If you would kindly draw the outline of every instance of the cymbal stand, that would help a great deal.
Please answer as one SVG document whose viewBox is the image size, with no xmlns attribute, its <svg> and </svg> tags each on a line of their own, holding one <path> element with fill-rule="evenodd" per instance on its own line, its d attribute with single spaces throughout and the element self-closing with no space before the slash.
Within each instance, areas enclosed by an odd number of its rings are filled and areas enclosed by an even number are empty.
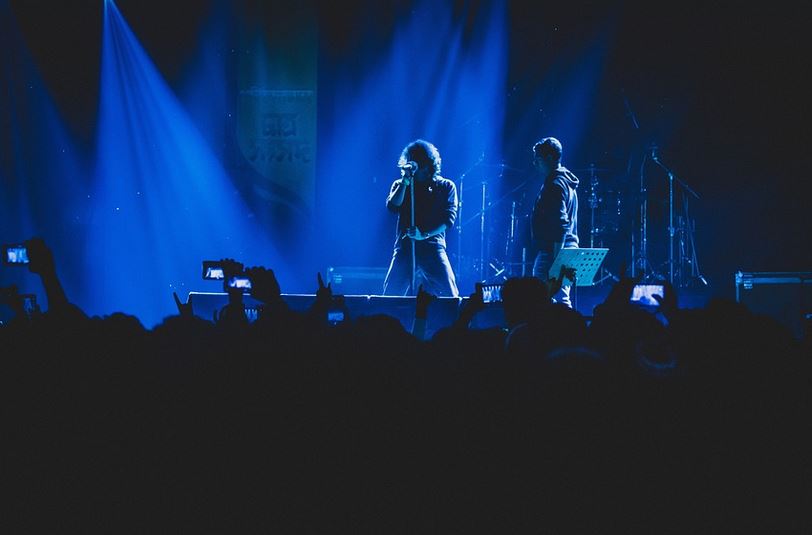
<svg viewBox="0 0 812 535">
<path fill-rule="evenodd" d="M 677 248 L 676 252 L 677 258 L 676 262 L 677 264 L 675 271 L 676 273 L 675 278 L 677 287 L 682 287 L 685 285 L 684 274 L 684 266 L 690 261 L 687 259 L 686 242 L 686 229 L 687 223 L 682 215 L 676 215 L 676 240 Z"/>
<path fill-rule="evenodd" d="M 681 278 L 680 282 L 683 287 L 698 281 L 704 286 L 708 286 L 708 282 L 701 273 L 697 257 L 694 239 L 695 229 L 695 221 L 689 217 L 688 204 L 688 198 L 683 198 L 684 215 L 681 219 L 684 221 L 682 238 L 683 242 L 687 234 L 688 241 L 687 246 L 689 250 L 685 253 L 685 257 L 680 264 L 680 274 L 682 274 L 683 265 L 686 263 L 690 266 L 690 279 L 687 281 Z"/>
<path fill-rule="evenodd" d="M 640 276 L 642 281 L 648 277 L 648 269 L 649 265 L 647 257 L 647 193 L 644 170 L 645 157 L 641 163 L 640 172 L 639 207 L 640 211 L 639 214 L 640 234 L 637 246 L 636 256 L 633 255 L 631 274 L 632 277 Z M 634 233 L 632 236 L 633 250 L 634 253 Z M 637 269 L 641 270 L 638 276 Z"/>
<path fill-rule="evenodd" d="M 463 173 L 459 177 L 458 205 L 457 210 L 457 257 L 456 259 L 457 263 L 455 272 L 458 277 L 462 276 L 463 272 L 462 267 L 462 256 L 463 232 L 464 224 L 462 224 L 462 217 L 464 184 L 464 180 L 467 174 L 471 172 L 475 168 L 481 164 L 484 158 L 484 153 L 482 153 L 477 161 Z"/>
<path fill-rule="evenodd" d="M 481 193 L 480 230 L 480 253 L 478 265 L 479 273 L 479 281 L 485 281 L 485 229 L 486 193 L 487 181 L 483 180 L 481 184 L 482 188 Z"/>
<path fill-rule="evenodd" d="M 597 186 L 598 182 L 593 163 L 590 166 L 590 188 L 588 202 L 590 209 L 590 248 L 594 248 L 594 240 L 596 232 L 595 221 L 595 212 L 598 204 L 597 191 Z"/>
<path fill-rule="evenodd" d="M 507 242 L 506 240 L 504 255 L 507 262 L 510 262 L 513 256 L 515 245 L 515 234 L 517 222 L 516 211 L 516 201 L 511 201 L 510 226 Z"/>
</svg>

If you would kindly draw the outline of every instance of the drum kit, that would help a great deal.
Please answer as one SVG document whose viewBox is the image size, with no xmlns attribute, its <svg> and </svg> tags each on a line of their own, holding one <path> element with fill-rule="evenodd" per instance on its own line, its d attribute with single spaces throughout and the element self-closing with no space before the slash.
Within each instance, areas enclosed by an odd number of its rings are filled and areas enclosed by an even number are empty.
<svg viewBox="0 0 812 535">
<path fill-rule="evenodd" d="M 699 273 L 693 243 L 694 224 L 687 211 L 687 199 L 683 203 L 683 213 L 661 233 L 669 242 L 670 252 L 659 270 L 653 268 L 646 255 L 647 234 L 652 234 L 652 225 L 646 218 L 647 190 L 643 187 L 630 186 L 623 173 L 616 173 L 607 168 L 590 164 L 585 167 L 569 169 L 580 179 L 578 228 L 581 247 L 608 248 L 609 252 L 594 280 L 594 285 L 611 284 L 619 279 L 619 275 L 612 272 L 622 265 L 628 266 L 627 274 L 641 276 L 643 282 L 659 279 L 670 280 L 675 287 L 689 286 L 695 279 L 707 284 Z M 502 189 L 497 196 L 488 188 L 493 181 L 483 177 L 473 189 L 465 183 L 466 173 L 458 181 L 459 207 L 455 238 L 449 239 L 451 261 L 460 288 L 473 287 L 475 282 L 494 283 L 503 282 L 509 278 L 531 275 L 535 256 L 531 243 L 530 234 L 533 207 L 541 185 L 540 176 L 518 181 L 514 187 L 508 177 L 521 176 L 525 171 L 503 164 L 486 164 L 479 161 L 473 168 L 481 168 L 482 176 L 495 178 Z M 674 247 L 670 236 L 672 227 L 678 242 Z"/>
</svg>

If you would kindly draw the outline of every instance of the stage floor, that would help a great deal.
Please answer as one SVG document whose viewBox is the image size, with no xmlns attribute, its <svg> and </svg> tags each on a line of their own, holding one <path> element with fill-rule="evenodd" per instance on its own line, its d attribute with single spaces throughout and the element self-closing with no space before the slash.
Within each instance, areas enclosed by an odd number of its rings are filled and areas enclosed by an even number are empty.
<svg viewBox="0 0 812 535">
<path fill-rule="evenodd" d="M 411 330 L 415 311 L 415 297 L 404 297 L 373 295 L 344 295 L 351 318 L 367 315 L 386 314 L 395 317 L 400 320 L 406 330 Z M 440 297 L 430 306 L 426 332 L 429 336 L 439 329 L 449 325 L 455 320 L 466 297 L 455 298 Z M 577 286 L 571 295 L 574 308 L 590 320 L 595 306 L 603 302 L 611 289 L 611 285 Z M 208 320 L 213 319 L 213 314 L 227 303 L 227 295 L 222 292 L 190 292 L 188 297 L 195 315 Z M 484 328 L 504 326 L 505 322 L 501 304 L 494 303 L 486 306 L 486 309 L 477 314 L 471 324 L 472 328 Z M 697 308 L 705 306 L 710 296 L 710 292 L 701 290 L 678 289 L 678 303 L 681 308 Z M 283 294 L 283 298 L 290 308 L 297 311 L 305 311 L 315 302 L 315 294 Z M 256 310 L 260 303 L 246 294 L 244 301 L 250 319 L 255 318 Z"/>
</svg>

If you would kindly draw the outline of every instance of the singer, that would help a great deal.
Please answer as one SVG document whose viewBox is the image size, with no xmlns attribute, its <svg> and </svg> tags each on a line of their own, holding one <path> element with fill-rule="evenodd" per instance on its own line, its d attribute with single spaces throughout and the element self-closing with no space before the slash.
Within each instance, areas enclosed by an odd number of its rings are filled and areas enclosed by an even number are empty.
<svg viewBox="0 0 812 535">
<path fill-rule="evenodd" d="M 458 291 L 454 274 L 447 255 L 445 234 L 455 223 L 458 207 L 457 191 L 454 182 L 441 176 L 441 157 L 436 147 L 428 141 L 417 139 L 404 148 L 398 160 L 401 176 L 393 182 L 386 203 L 387 209 L 397 214 L 397 228 L 392 259 L 384 282 L 383 295 L 403 296 L 416 294 L 421 285 L 428 292 L 436 296 L 457 297 Z"/>
</svg>

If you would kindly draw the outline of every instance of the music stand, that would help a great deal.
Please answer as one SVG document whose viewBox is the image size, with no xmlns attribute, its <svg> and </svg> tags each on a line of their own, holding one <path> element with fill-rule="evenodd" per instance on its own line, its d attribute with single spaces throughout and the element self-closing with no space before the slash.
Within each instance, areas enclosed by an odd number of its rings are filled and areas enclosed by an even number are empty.
<svg viewBox="0 0 812 535">
<path fill-rule="evenodd" d="M 573 248 L 571 249 L 561 249 L 555 259 L 548 273 L 548 277 L 552 279 L 558 277 L 562 265 L 572 268 L 575 268 L 576 278 L 574 282 L 575 286 L 592 286 L 595 275 L 600 267 L 608 252 L 609 248 Z"/>
</svg>

